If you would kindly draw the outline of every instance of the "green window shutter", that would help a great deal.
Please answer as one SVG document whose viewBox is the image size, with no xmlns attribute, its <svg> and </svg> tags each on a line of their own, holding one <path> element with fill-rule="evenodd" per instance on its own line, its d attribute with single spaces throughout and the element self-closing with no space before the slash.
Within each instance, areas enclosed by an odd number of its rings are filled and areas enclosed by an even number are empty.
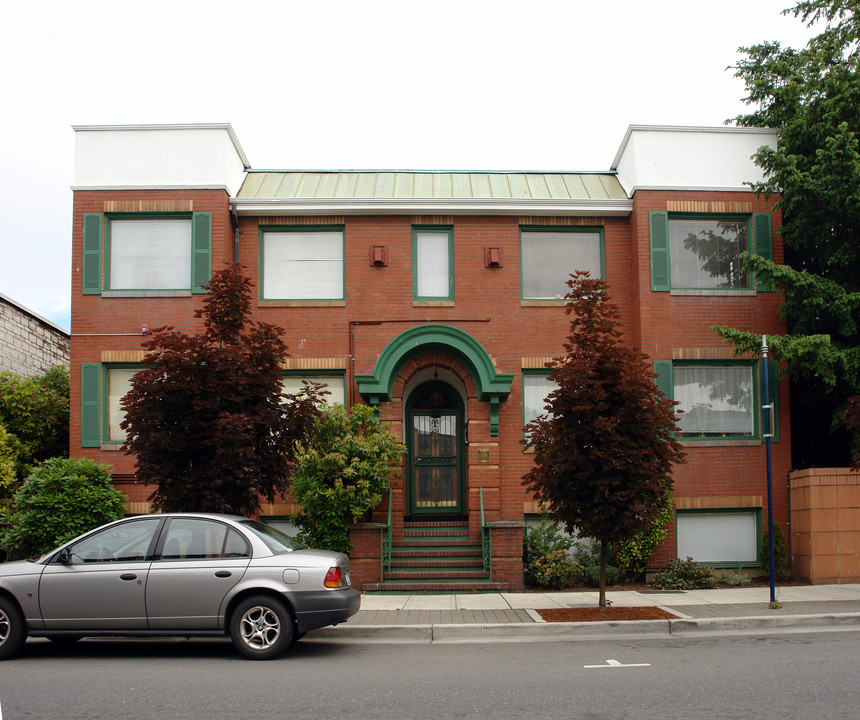
<svg viewBox="0 0 860 720">
<path fill-rule="evenodd" d="M 192 226 L 192 292 L 199 293 L 207 292 L 202 288 L 211 278 L 211 244 L 212 214 L 208 212 L 193 213 Z"/>
<path fill-rule="evenodd" d="M 85 213 L 83 219 L 83 266 L 82 289 L 83 294 L 101 294 L 101 255 L 103 235 L 103 215 L 99 213 Z"/>
<path fill-rule="evenodd" d="M 754 252 L 758 255 L 772 261 L 773 259 L 773 246 L 771 224 L 771 218 L 769 213 L 755 213 L 753 216 L 753 228 L 755 243 Z M 773 292 L 773 286 L 762 284 L 756 281 L 756 289 L 761 292 Z"/>
<path fill-rule="evenodd" d="M 101 367 L 100 363 L 82 363 L 81 368 L 81 447 L 100 447 L 101 443 L 100 420 L 100 411 Z"/>
<path fill-rule="evenodd" d="M 653 361 L 653 369 L 657 377 L 655 380 L 657 387 L 667 398 L 673 399 L 674 390 L 672 361 Z"/>
<path fill-rule="evenodd" d="M 650 212 L 650 239 L 651 261 L 651 291 L 670 291 L 670 270 L 668 228 L 668 212 Z"/>
<path fill-rule="evenodd" d="M 768 389 L 769 401 L 773 403 L 774 407 L 774 426 L 770 429 L 773 434 L 772 442 L 779 442 L 779 411 L 778 388 L 778 366 L 776 362 L 769 360 L 767 377 L 768 381 Z M 764 405 L 763 384 L 763 363 L 759 363 L 760 368 L 761 398 L 761 404 Z M 764 442 L 764 420 L 762 417 L 761 424 L 762 442 Z M 766 411 L 762 410 L 762 414 Z"/>
</svg>

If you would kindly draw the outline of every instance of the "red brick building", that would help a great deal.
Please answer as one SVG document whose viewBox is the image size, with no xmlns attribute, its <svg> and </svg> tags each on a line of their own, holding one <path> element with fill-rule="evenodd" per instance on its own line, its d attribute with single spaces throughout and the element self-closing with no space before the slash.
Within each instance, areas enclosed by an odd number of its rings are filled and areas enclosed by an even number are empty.
<svg viewBox="0 0 860 720">
<path fill-rule="evenodd" d="M 291 356 L 284 368 L 285 383 L 311 377 L 329 383 L 334 401 L 371 404 L 408 448 L 403 479 L 391 493 L 391 529 L 387 501 L 355 535 L 355 579 L 366 584 L 420 577 L 426 582 L 480 583 L 482 587 L 521 587 L 523 520 L 539 510 L 520 484 L 532 458 L 522 444 L 524 423 L 539 412 L 549 387 L 544 363 L 560 353 L 569 322 L 563 311 L 564 280 L 577 267 L 607 279 L 612 298 L 621 308 L 625 340 L 652 358 L 661 388 L 683 404 L 682 436 L 688 461 L 675 470 L 676 521 L 650 564 L 659 568 L 675 555 L 733 567 L 755 563 L 766 499 L 760 367 L 756 360 L 739 358 L 709 329 L 717 323 L 767 334 L 784 332 L 777 295 L 742 273 L 737 257 L 744 249 L 782 260 L 778 213 L 743 184 L 761 175 L 749 158 L 760 145 L 776 142 L 774 133 L 754 129 L 630 127 L 609 172 L 252 171 L 229 125 L 78 127 L 73 231 L 71 453 L 113 465 L 115 482 L 129 495 L 131 512 L 146 512 L 149 489 L 135 481 L 133 459 L 121 452 L 119 400 L 142 357 L 140 333 L 166 323 L 188 332 L 202 328 L 193 315 L 211 270 L 235 259 L 244 266 L 257 291 L 255 318 L 284 326 Z M 790 457 L 787 385 L 771 380 L 777 419 L 773 456 L 776 518 L 785 525 Z M 277 523 L 293 509 L 288 501 L 264 507 L 263 518 Z M 435 536 L 438 548 L 415 550 L 414 545 Z M 483 535 L 491 539 L 485 563 L 480 546 Z M 392 540 L 391 562 L 381 547 L 386 536 Z"/>
</svg>

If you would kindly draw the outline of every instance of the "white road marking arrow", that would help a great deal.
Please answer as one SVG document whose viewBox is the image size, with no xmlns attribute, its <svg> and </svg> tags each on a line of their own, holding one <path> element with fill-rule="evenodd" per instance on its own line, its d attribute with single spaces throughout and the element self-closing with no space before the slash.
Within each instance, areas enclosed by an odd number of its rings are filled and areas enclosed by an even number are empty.
<svg viewBox="0 0 860 720">
<path fill-rule="evenodd" d="M 587 669 L 594 668 L 618 668 L 641 667 L 650 667 L 650 663 L 623 664 L 616 660 L 612 659 L 608 659 L 605 665 L 587 665 L 583 667 Z"/>
</svg>

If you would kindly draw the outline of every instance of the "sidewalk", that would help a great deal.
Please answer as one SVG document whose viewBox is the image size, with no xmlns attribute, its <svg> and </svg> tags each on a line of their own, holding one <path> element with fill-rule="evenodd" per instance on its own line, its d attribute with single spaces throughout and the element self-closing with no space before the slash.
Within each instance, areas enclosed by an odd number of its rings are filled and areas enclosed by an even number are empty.
<svg viewBox="0 0 860 720">
<path fill-rule="evenodd" d="M 675 620 L 621 621 L 573 623 L 546 623 L 536 610 L 574 606 L 598 606 L 598 592 L 576 592 L 397 595 L 367 594 L 362 596 L 360 611 L 345 624 L 313 632 L 313 637 L 384 642 L 454 642 L 544 639 L 572 639 L 602 635 L 681 634 L 695 632 L 737 632 L 773 629 L 807 629 L 829 627 L 860 626 L 860 584 L 790 586 L 776 587 L 776 599 L 784 606 L 779 609 L 769 609 L 770 589 L 766 587 L 666 592 L 652 591 L 607 591 L 607 600 L 617 607 L 657 606 L 677 616 Z"/>
</svg>

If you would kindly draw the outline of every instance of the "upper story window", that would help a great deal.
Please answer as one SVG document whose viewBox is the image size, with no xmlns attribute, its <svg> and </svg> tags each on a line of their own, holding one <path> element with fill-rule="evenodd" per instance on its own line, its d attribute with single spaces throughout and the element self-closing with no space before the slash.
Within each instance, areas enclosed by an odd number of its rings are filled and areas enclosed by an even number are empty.
<svg viewBox="0 0 860 720">
<path fill-rule="evenodd" d="M 704 364 L 682 365 L 673 366 L 673 387 L 674 399 L 680 403 L 677 409 L 683 411 L 679 416 L 680 435 L 684 437 L 718 438 L 727 437 L 751 437 L 756 434 L 754 389 L 752 366 L 748 364 L 734 365 L 708 365 Z"/>
<path fill-rule="evenodd" d="M 567 282 L 574 271 L 588 271 L 593 278 L 603 277 L 602 248 L 603 230 L 592 228 L 568 227 L 547 229 L 521 229 L 521 252 L 522 298 L 526 300 L 540 300 L 563 299 L 568 291 Z"/>
<path fill-rule="evenodd" d="M 769 259 L 773 257 L 770 217 L 766 212 L 750 215 L 706 215 L 672 214 L 665 212 L 651 212 L 650 217 L 650 237 L 652 290 L 739 291 L 752 289 L 751 278 L 744 273 L 740 256 L 744 251 L 752 251 Z"/>
<path fill-rule="evenodd" d="M 111 220 L 109 224 L 109 260 L 107 272 L 107 288 L 113 290 L 162 290 L 191 289 L 191 256 L 192 224 L 190 218 L 166 219 L 147 219 Z"/>
<path fill-rule="evenodd" d="M 534 371 L 523 374 L 523 422 L 524 426 L 541 415 L 548 414 L 545 408 L 547 396 L 559 386 L 550 379 L 546 371 Z"/>
<path fill-rule="evenodd" d="M 446 227 L 413 227 L 413 300 L 454 300 L 453 249 L 453 229 Z"/>
<path fill-rule="evenodd" d="M 261 231 L 261 276 L 262 300 L 344 300 L 344 233 L 342 228 L 319 228 L 263 227 Z"/>
<path fill-rule="evenodd" d="M 201 292 L 211 276 L 211 240 L 212 214 L 207 212 L 168 215 L 148 214 L 105 215 L 101 213 L 86 213 L 83 220 L 82 292 L 86 294 L 152 292 L 168 294 Z"/>
</svg>

